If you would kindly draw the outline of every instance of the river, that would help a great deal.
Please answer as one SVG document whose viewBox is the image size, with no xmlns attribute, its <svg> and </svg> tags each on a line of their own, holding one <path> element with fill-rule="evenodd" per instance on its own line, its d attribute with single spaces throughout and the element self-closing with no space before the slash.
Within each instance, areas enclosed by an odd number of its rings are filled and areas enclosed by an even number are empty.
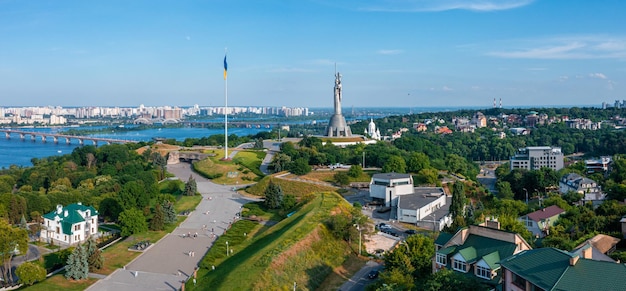
<svg viewBox="0 0 626 291">
<path fill-rule="evenodd" d="M 55 155 L 62 155 L 69 154 L 79 145 L 77 140 L 72 140 L 70 145 L 66 144 L 64 139 L 61 139 L 58 144 L 49 141 L 44 144 L 39 137 L 33 142 L 28 135 L 25 140 L 21 140 L 18 135 L 13 134 L 9 140 L 0 136 L 0 168 L 7 168 L 11 165 L 26 166 L 32 166 L 31 160 L 34 158 L 42 158 Z M 181 141 L 187 138 L 199 138 L 224 133 L 224 129 L 190 128 L 164 128 L 160 129 L 151 129 L 136 131 L 131 131 L 117 132 L 113 130 L 111 132 L 94 134 L 89 136 L 97 137 L 138 141 L 150 141 L 155 137 L 160 137 L 170 139 L 175 139 Z M 228 128 L 228 135 L 234 134 L 240 136 L 253 135 L 257 133 L 271 130 L 264 128 Z M 49 127 L 47 128 L 14 128 L 18 130 L 32 132 L 59 132 L 67 128 L 61 127 Z M 90 141 L 85 141 L 86 144 L 90 144 Z"/>
</svg>

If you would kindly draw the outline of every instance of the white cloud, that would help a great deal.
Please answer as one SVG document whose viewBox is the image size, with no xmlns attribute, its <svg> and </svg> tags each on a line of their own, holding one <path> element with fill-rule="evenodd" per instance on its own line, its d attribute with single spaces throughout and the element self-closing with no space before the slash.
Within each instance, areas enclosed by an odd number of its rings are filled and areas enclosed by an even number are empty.
<svg viewBox="0 0 626 291">
<path fill-rule="evenodd" d="M 354 1 L 359 10 L 370 11 L 393 12 L 432 12 L 452 10 L 466 10 L 483 12 L 490 11 L 495 11 L 513 9 L 525 6 L 530 4 L 535 0 L 376 0 L 364 5 L 359 1 Z"/>
<path fill-rule="evenodd" d="M 577 36 L 558 37 L 524 40 L 514 40 L 506 42 L 489 45 L 493 46 L 500 46 L 505 47 L 487 53 L 487 55 L 502 58 L 525 59 L 552 59 L 556 60 L 577 59 L 626 59 L 626 37 L 614 37 L 598 35 L 595 36 L 583 35 Z"/>
<path fill-rule="evenodd" d="M 600 73 L 592 73 L 588 75 L 590 76 L 588 77 L 592 78 L 603 79 L 607 79 L 607 78 L 604 74 Z"/>
<path fill-rule="evenodd" d="M 404 52 L 403 50 L 395 49 L 382 49 L 377 52 L 378 54 L 387 55 L 395 55 L 400 54 Z"/>
<path fill-rule="evenodd" d="M 442 90 L 445 91 L 453 91 L 454 89 L 447 86 L 443 86 Z"/>
</svg>

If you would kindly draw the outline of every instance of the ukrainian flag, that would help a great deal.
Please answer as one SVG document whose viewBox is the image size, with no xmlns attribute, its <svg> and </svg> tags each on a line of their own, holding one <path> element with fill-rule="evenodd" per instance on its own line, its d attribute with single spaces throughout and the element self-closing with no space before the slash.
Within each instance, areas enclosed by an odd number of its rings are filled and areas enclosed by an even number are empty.
<svg viewBox="0 0 626 291">
<path fill-rule="evenodd" d="M 227 77 L 227 59 L 225 54 L 224 61 L 224 78 L 226 81 Z"/>
</svg>

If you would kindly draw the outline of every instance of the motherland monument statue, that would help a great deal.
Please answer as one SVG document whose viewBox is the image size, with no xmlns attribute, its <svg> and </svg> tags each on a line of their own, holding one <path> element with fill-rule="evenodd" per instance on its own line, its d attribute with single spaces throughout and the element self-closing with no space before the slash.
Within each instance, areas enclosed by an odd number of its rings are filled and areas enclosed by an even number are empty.
<svg viewBox="0 0 626 291">
<path fill-rule="evenodd" d="M 336 71 L 335 77 L 334 96 L 334 113 L 331 118 L 325 135 L 329 137 L 348 137 L 352 136 L 351 130 L 342 114 L 341 106 L 342 96 L 342 75 Z"/>
</svg>

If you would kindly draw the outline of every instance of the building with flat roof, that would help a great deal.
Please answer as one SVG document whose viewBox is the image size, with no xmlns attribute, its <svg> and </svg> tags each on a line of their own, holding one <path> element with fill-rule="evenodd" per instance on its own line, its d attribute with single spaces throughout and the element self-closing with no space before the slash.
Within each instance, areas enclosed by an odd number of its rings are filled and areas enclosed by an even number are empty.
<svg viewBox="0 0 626 291">
<path fill-rule="evenodd" d="M 446 195 L 443 188 L 439 187 L 414 187 L 414 193 L 398 196 L 397 215 L 398 221 L 414 224 L 425 229 L 432 229 L 440 232 L 445 226 L 449 226 L 452 222 L 452 218 L 449 212 L 449 208 L 451 203 L 451 197 Z"/>
<path fill-rule="evenodd" d="M 370 182 L 370 197 L 375 201 L 381 202 L 385 207 L 397 207 L 398 196 L 402 195 L 411 194 L 413 193 L 413 177 L 409 174 L 395 173 L 384 173 L 374 174 Z"/>
<path fill-rule="evenodd" d="M 560 147 L 540 146 L 530 147 L 520 148 L 514 156 L 510 158 L 510 170 L 517 169 L 537 170 L 546 167 L 555 170 L 559 170 L 564 167 L 563 154 Z"/>
</svg>

